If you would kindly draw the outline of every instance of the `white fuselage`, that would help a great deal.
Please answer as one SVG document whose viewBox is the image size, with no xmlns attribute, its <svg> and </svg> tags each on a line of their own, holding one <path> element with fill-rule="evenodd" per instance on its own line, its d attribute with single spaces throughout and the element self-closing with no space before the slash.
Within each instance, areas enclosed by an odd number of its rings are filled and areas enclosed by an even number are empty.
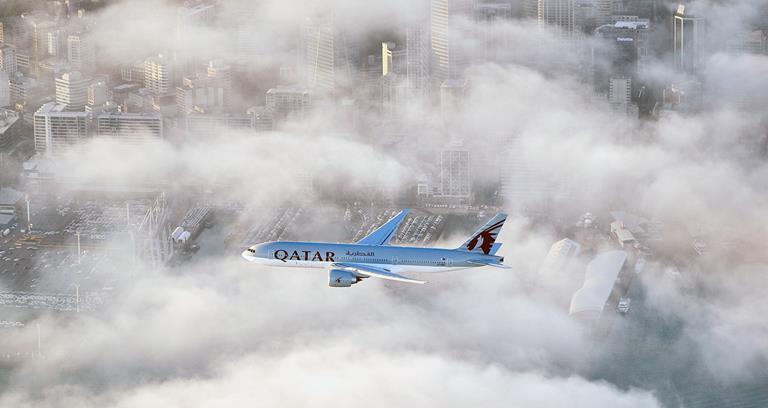
<svg viewBox="0 0 768 408">
<path fill-rule="evenodd" d="M 369 265 L 405 272 L 416 272 L 437 273 L 478 267 L 477 260 L 487 260 L 498 262 L 503 259 L 497 256 L 459 250 L 428 248 L 350 244 L 307 242 L 270 242 L 252 246 L 242 253 L 243 258 L 255 263 L 277 267 L 322 268 L 332 268 L 339 263 L 351 263 Z"/>
</svg>

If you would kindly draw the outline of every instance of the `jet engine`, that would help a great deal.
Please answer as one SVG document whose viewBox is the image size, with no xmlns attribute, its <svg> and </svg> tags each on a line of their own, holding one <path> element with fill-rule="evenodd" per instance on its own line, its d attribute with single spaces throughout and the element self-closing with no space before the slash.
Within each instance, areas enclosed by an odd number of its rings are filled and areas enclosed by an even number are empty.
<svg viewBox="0 0 768 408">
<path fill-rule="evenodd" d="M 351 272 L 345 270 L 337 269 L 331 269 L 329 272 L 329 287 L 348 287 L 361 281 L 362 279 L 355 274 Z"/>
</svg>

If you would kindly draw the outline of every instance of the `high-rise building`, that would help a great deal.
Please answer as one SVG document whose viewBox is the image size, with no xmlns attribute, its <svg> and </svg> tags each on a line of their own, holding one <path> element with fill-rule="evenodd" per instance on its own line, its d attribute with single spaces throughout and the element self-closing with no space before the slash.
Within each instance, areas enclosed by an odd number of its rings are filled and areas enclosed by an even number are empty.
<svg viewBox="0 0 768 408">
<path fill-rule="evenodd" d="M 608 101 L 612 109 L 617 112 L 627 113 L 627 115 L 637 117 L 639 110 L 638 106 L 632 103 L 632 79 L 627 77 L 612 77 L 609 81 Z"/>
<path fill-rule="evenodd" d="M 24 76 L 20 73 L 11 76 L 9 82 L 11 103 L 18 103 L 16 102 L 24 103 L 26 102 L 32 90 L 36 85 L 35 80 Z"/>
<path fill-rule="evenodd" d="M 470 19 L 472 14 L 472 0 L 431 0 L 430 19 L 432 62 L 432 79 L 438 86 L 447 79 L 460 77 L 469 62 L 468 52 L 462 43 L 462 36 L 460 30 L 461 19 Z"/>
<path fill-rule="evenodd" d="M 630 78 L 622 77 L 615 77 L 609 79 L 609 85 L 608 100 L 610 104 L 629 105 L 631 102 L 631 98 L 632 82 Z"/>
<path fill-rule="evenodd" d="M 673 17 L 673 46 L 675 66 L 677 70 L 687 73 L 696 73 L 700 66 L 702 61 L 704 34 L 706 21 L 702 18 L 696 16 L 689 13 L 685 5 L 680 4 L 677 9 Z"/>
<path fill-rule="evenodd" d="M 759 29 L 755 30 L 743 31 L 737 33 L 730 39 L 726 41 L 726 48 L 729 52 L 736 53 L 768 54 L 768 29 Z"/>
<path fill-rule="evenodd" d="M 38 16 L 32 16 L 28 18 L 25 18 L 29 25 L 30 29 L 32 45 L 32 56 L 36 59 L 45 55 L 48 50 L 48 42 L 49 40 L 48 33 L 56 30 L 56 23 L 54 22 Z"/>
<path fill-rule="evenodd" d="M 92 80 L 83 76 L 79 71 L 71 71 L 63 74 L 55 79 L 56 95 L 56 103 L 64 106 L 64 109 L 70 111 L 79 111 L 84 109 L 88 99 L 88 86 L 91 84 Z"/>
<path fill-rule="evenodd" d="M 0 69 L 4 70 L 10 77 L 17 72 L 16 53 L 16 48 L 11 45 L 7 44 L 0 46 Z"/>
<path fill-rule="evenodd" d="M 533 19 L 538 19 L 538 6 L 539 0 L 522 0 L 523 4 L 522 5 L 522 14 L 524 18 Z"/>
<path fill-rule="evenodd" d="M 405 72 L 409 90 L 415 96 L 425 96 L 428 91 L 429 79 L 429 61 L 430 57 L 429 48 L 428 33 L 422 27 L 411 27 L 406 30 L 406 72 Z"/>
<path fill-rule="evenodd" d="M 0 109 L 0 148 L 8 147 L 20 134 L 20 117 L 18 112 L 8 109 Z M 4 75 L 4 73 L 0 73 L 0 75 Z"/>
<path fill-rule="evenodd" d="M 110 137 L 125 143 L 138 144 L 151 140 L 163 139 L 163 123 L 161 114 L 147 113 L 135 113 L 113 112 L 98 115 L 96 118 L 96 133 L 98 137 Z"/>
<path fill-rule="evenodd" d="M 614 0 L 594 0 L 593 5 L 595 12 L 595 21 L 597 26 L 608 24 L 611 22 L 611 16 L 615 14 L 614 9 Z"/>
<path fill-rule="evenodd" d="M 226 89 L 221 81 L 208 77 L 185 77 L 182 82 L 182 85 L 176 88 L 176 109 L 179 114 L 184 115 L 193 112 L 205 112 L 210 113 L 223 111 L 225 104 Z"/>
<path fill-rule="evenodd" d="M 149 91 L 157 95 L 167 95 L 174 89 L 173 85 L 174 81 L 173 71 L 170 59 L 166 54 L 161 53 L 154 57 L 149 58 L 144 61 L 144 85 Z"/>
<path fill-rule="evenodd" d="M 289 116 L 303 116 L 311 107 L 312 101 L 310 92 L 304 88 L 293 86 L 281 86 L 269 89 L 266 93 L 266 106 L 273 110 L 276 120 L 282 120 Z"/>
<path fill-rule="evenodd" d="M 321 20 L 306 20 L 302 27 L 302 37 L 303 59 L 306 82 L 310 89 L 315 89 L 327 91 L 332 90 L 351 75 L 352 50 L 346 40 L 346 36 L 337 29 L 332 19 L 325 19 Z"/>
<path fill-rule="evenodd" d="M 441 196 L 448 198 L 469 198 L 471 191 L 469 152 L 464 150 L 457 149 L 458 146 L 441 152 L 440 168 Z"/>
<path fill-rule="evenodd" d="M 60 105 L 53 102 L 49 102 L 40 107 L 35 113 L 33 119 L 35 151 L 39 153 L 49 155 L 56 155 L 78 143 L 88 137 L 88 125 L 90 113 L 84 112 L 74 112 L 66 111 L 64 105 Z"/>
<path fill-rule="evenodd" d="M 512 138 L 508 143 L 508 148 L 502 153 L 501 168 L 501 196 L 504 201 L 504 206 L 514 212 L 544 211 L 551 204 L 557 192 L 557 180 L 551 170 L 538 160 L 533 159 L 528 152 L 529 147 L 524 139 Z"/>
<path fill-rule="evenodd" d="M 63 35 L 61 30 L 56 29 L 51 31 L 47 32 L 47 41 L 46 50 L 48 55 L 55 57 L 59 57 L 62 52 L 62 37 Z"/>
<path fill-rule="evenodd" d="M 385 76 L 390 73 L 394 72 L 393 61 L 393 52 L 391 48 L 393 43 L 382 42 L 382 75 Z"/>
<path fill-rule="evenodd" d="M 538 0 L 537 13 L 537 19 L 540 25 L 548 25 L 557 26 L 561 29 L 562 35 L 568 37 L 574 34 L 575 27 L 574 0 Z"/>
<path fill-rule="evenodd" d="M 462 108 L 469 84 L 467 80 L 461 79 L 449 79 L 444 81 L 440 88 L 440 102 L 441 112 L 444 119 L 448 119 L 454 116 L 455 113 Z"/>
<path fill-rule="evenodd" d="M 409 96 L 408 84 L 404 77 L 394 72 L 389 72 L 389 73 L 381 77 L 381 90 L 382 106 L 383 112 L 386 116 L 390 116 L 396 114 L 398 110 L 405 106 L 405 103 Z"/>
<path fill-rule="evenodd" d="M 490 2 L 488 3 L 479 3 L 474 5 L 474 20 L 477 22 L 493 22 L 499 20 L 507 20 L 512 18 L 512 5 L 508 2 Z"/>
<path fill-rule="evenodd" d="M 95 63 L 95 56 L 93 44 L 83 33 L 77 33 L 67 36 L 67 57 L 71 67 L 78 70 L 91 68 Z"/>
<path fill-rule="evenodd" d="M 134 63 L 129 65 L 124 65 L 120 67 L 121 77 L 122 81 L 129 82 L 133 82 L 141 84 L 144 84 L 145 79 L 144 62 L 142 61 L 138 61 Z"/>
<path fill-rule="evenodd" d="M 9 106 L 11 102 L 10 81 L 9 74 L 2 70 L 0 70 L 0 107 Z"/>
<path fill-rule="evenodd" d="M 248 114 L 236 114 L 224 113 L 216 114 L 192 113 L 185 116 L 185 126 L 188 132 L 204 136 L 213 136 L 219 133 L 222 129 L 239 130 L 249 130 L 253 128 L 253 116 Z"/>
<path fill-rule="evenodd" d="M 232 102 L 232 76 L 231 67 L 223 59 L 216 59 L 209 62 L 207 69 L 207 76 L 217 89 L 220 89 L 221 95 L 221 105 L 226 108 L 230 107 Z"/>
<path fill-rule="evenodd" d="M 22 72 L 25 74 L 29 74 L 31 70 L 31 65 L 33 60 L 29 54 L 21 52 L 17 49 L 16 52 L 16 64 L 17 70 Z"/>
<path fill-rule="evenodd" d="M 87 90 L 87 102 L 85 110 L 89 112 L 99 111 L 109 99 L 108 94 L 108 90 L 106 82 L 107 81 L 102 80 L 91 83 L 88 87 Z"/>
<path fill-rule="evenodd" d="M 256 107 L 253 107 L 248 110 L 247 114 L 252 116 L 253 127 L 257 132 L 270 131 L 274 130 L 274 112 L 272 109 L 265 106 L 260 106 Z"/>
<path fill-rule="evenodd" d="M 185 1 L 182 6 L 177 9 L 176 22 L 174 33 L 176 44 L 183 45 L 188 42 L 190 37 L 189 32 L 194 30 L 205 29 L 212 26 L 215 21 L 219 7 L 214 2 L 204 1 Z M 174 67 L 179 75 L 189 74 L 195 72 L 197 67 L 202 63 L 192 47 L 181 47 L 172 50 L 172 58 L 175 63 Z"/>
<path fill-rule="evenodd" d="M 484 61 L 496 61 L 501 60 L 511 47 L 511 36 L 507 30 L 488 27 L 488 25 L 497 24 L 502 21 L 509 20 L 512 18 L 512 5 L 508 2 L 493 2 L 489 3 L 476 4 L 474 8 L 474 20 L 477 27 L 478 44 L 472 51 L 474 61 L 482 63 Z"/>
<path fill-rule="evenodd" d="M 635 16 L 613 16 L 611 24 L 602 25 L 595 30 L 595 37 L 603 39 L 611 47 L 597 47 L 593 49 L 593 56 L 595 61 L 600 61 L 605 63 L 593 65 L 593 74 L 594 84 L 597 91 L 603 93 L 609 85 L 609 78 L 614 77 L 624 77 L 633 79 L 633 83 L 637 83 L 637 78 L 642 77 L 649 62 L 648 37 L 650 23 L 648 19 L 642 19 Z"/>
</svg>

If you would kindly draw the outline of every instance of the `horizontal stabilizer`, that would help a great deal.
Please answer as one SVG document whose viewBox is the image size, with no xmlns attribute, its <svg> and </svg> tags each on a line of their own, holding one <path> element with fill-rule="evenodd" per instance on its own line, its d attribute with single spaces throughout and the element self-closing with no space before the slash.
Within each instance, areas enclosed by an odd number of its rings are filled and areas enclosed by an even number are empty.
<svg viewBox="0 0 768 408">
<path fill-rule="evenodd" d="M 361 275 L 364 277 L 375 277 L 388 280 L 418 284 L 423 284 L 427 282 L 409 278 L 392 272 L 386 269 L 365 264 L 347 263 L 334 263 L 333 267 L 353 270 L 357 274 Z"/>
<path fill-rule="evenodd" d="M 468 263 L 477 265 L 482 266 L 489 266 L 504 269 L 511 269 L 511 267 L 503 264 L 502 263 L 492 262 L 484 260 L 469 260 Z"/>
</svg>

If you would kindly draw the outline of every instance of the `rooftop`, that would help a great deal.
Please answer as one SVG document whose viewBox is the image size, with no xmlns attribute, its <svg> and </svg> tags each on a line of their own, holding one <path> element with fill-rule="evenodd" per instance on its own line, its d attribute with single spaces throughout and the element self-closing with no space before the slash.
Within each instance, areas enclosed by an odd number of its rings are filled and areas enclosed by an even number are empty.
<svg viewBox="0 0 768 408">
<path fill-rule="evenodd" d="M 627 252 L 620 250 L 615 250 L 602 253 L 598 255 L 587 265 L 586 270 L 584 283 L 582 287 L 574 293 L 571 302 L 569 314 L 573 314 L 583 312 L 601 312 L 613 289 L 614 284 L 628 256 Z"/>
<path fill-rule="evenodd" d="M 309 93 L 308 89 L 299 85 L 279 85 L 269 89 L 266 93 L 288 92 L 297 93 Z"/>
<path fill-rule="evenodd" d="M 16 190 L 9 188 L 0 188 L 0 205 L 15 205 L 24 198 L 24 194 Z"/>
<path fill-rule="evenodd" d="M 57 115 L 76 116 L 85 116 L 89 114 L 86 112 L 66 111 L 66 105 L 60 104 L 53 102 L 49 102 L 42 105 L 34 114 L 47 114 L 56 113 Z"/>
<path fill-rule="evenodd" d="M 0 108 L 0 134 L 5 132 L 19 119 L 18 113 L 12 110 L 4 109 Z"/>
<path fill-rule="evenodd" d="M 468 81 L 464 79 L 447 79 L 441 84 L 441 88 L 462 88 L 467 86 L 468 85 Z"/>
</svg>

